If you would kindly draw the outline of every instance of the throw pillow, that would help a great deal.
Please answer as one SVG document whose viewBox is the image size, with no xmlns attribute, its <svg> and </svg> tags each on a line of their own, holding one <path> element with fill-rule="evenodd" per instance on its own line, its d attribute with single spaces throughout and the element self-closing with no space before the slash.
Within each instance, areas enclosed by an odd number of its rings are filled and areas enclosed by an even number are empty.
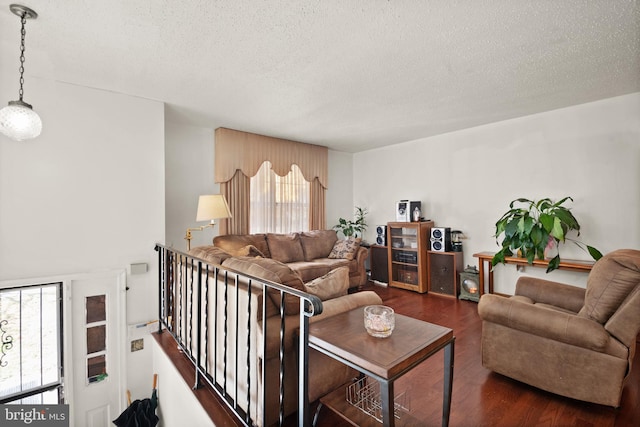
<svg viewBox="0 0 640 427">
<path fill-rule="evenodd" d="M 223 261 L 228 258 L 232 257 L 232 255 L 218 247 L 212 246 L 201 246 L 193 248 L 187 252 L 191 256 L 202 259 L 211 264 L 217 265 L 221 265 Z"/>
<path fill-rule="evenodd" d="M 300 239 L 304 253 L 305 261 L 312 261 L 319 258 L 327 258 L 337 240 L 337 234 L 335 230 L 314 230 L 300 233 Z"/>
<path fill-rule="evenodd" d="M 213 245 L 219 247 L 228 252 L 235 250 L 239 250 L 249 245 L 253 245 L 266 257 L 270 257 L 268 246 L 266 239 L 266 234 L 260 233 L 256 234 L 236 235 L 220 235 L 213 238 Z"/>
<path fill-rule="evenodd" d="M 331 252 L 328 257 L 334 259 L 342 259 L 353 260 L 355 257 L 359 248 L 361 242 L 361 238 L 350 237 L 345 240 L 340 240 L 336 241 Z"/>
<path fill-rule="evenodd" d="M 300 261 L 304 261 L 304 254 L 301 243 L 299 234 L 295 233 L 287 234 L 273 234 L 269 233 L 267 236 L 267 241 L 272 259 L 285 263 Z"/>
<path fill-rule="evenodd" d="M 305 284 L 304 283 L 304 288 L 307 293 L 314 295 L 324 301 L 342 296 L 348 294 L 349 280 L 349 271 L 348 267 L 344 266 L 333 270 L 328 273 Z"/>
<path fill-rule="evenodd" d="M 259 249 L 252 245 L 247 245 L 241 248 L 233 250 L 229 249 L 228 252 L 233 256 L 258 257 L 264 257 L 264 255 Z"/>
</svg>

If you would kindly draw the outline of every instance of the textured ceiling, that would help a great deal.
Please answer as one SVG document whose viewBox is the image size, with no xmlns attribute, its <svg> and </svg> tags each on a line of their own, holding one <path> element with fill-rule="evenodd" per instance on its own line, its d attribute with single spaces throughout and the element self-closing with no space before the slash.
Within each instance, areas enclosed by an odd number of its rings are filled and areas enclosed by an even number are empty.
<svg viewBox="0 0 640 427">
<path fill-rule="evenodd" d="M 22 3 L 35 9 L 40 16 L 27 24 L 27 78 L 36 77 L 133 95 L 165 102 L 168 120 L 212 128 L 221 126 L 328 146 L 333 149 L 352 152 L 412 140 L 502 120 L 640 91 L 640 6 L 638 0 L 483 0 L 465 1 L 443 0 L 261 0 L 90 0 L 32 0 Z M 15 72 L 19 39 L 19 19 L 10 13 L 7 0 L 0 0 L 0 62 Z M 14 94 L 2 94 L 2 98 L 15 98 Z"/>
</svg>

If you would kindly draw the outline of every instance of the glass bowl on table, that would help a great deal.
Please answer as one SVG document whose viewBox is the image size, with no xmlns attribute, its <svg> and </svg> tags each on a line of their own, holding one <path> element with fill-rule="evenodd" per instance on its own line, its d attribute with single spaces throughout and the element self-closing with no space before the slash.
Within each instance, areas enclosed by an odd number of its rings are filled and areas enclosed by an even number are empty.
<svg viewBox="0 0 640 427">
<path fill-rule="evenodd" d="M 395 326 L 395 315 L 394 310 L 390 307 L 382 305 L 372 305 L 364 307 L 364 324 L 365 328 L 369 334 L 374 337 L 384 338 L 390 336 Z"/>
</svg>

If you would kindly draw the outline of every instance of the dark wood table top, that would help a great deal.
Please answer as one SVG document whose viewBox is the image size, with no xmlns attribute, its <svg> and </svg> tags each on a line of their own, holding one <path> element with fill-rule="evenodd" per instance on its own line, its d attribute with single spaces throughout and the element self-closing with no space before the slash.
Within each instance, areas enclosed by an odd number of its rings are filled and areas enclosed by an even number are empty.
<svg viewBox="0 0 640 427">
<path fill-rule="evenodd" d="M 384 338 L 373 337 L 368 334 L 364 326 L 364 307 L 360 307 L 338 315 L 310 324 L 309 329 L 309 343 L 313 346 L 318 347 L 354 364 L 366 371 L 388 380 L 398 377 L 454 339 L 451 329 L 395 313 L 395 328 L 391 336 Z"/>
</svg>

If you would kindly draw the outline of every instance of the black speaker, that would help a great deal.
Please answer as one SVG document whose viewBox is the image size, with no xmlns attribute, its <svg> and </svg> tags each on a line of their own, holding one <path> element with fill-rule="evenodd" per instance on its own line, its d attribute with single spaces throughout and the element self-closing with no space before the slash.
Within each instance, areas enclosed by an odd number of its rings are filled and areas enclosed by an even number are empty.
<svg viewBox="0 0 640 427">
<path fill-rule="evenodd" d="M 372 246 L 370 250 L 371 280 L 384 283 L 389 283 L 388 262 L 388 248 L 376 246 Z"/>
<path fill-rule="evenodd" d="M 380 225 L 376 227 L 377 238 L 376 236 L 376 244 L 381 246 L 385 246 L 387 245 L 387 241 L 386 234 L 387 226 L 385 225 Z"/>
<path fill-rule="evenodd" d="M 431 234 L 430 238 L 431 242 L 431 250 L 438 252 L 447 252 L 451 251 L 451 231 L 450 227 L 432 227 L 431 230 Z"/>
<path fill-rule="evenodd" d="M 439 254 L 430 253 L 428 256 L 429 280 L 429 292 L 433 292 L 454 297 L 458 296 L 460 278 L 458 272 L 462 266 L 462 253 L 454 252 Z"/>
</svg>

